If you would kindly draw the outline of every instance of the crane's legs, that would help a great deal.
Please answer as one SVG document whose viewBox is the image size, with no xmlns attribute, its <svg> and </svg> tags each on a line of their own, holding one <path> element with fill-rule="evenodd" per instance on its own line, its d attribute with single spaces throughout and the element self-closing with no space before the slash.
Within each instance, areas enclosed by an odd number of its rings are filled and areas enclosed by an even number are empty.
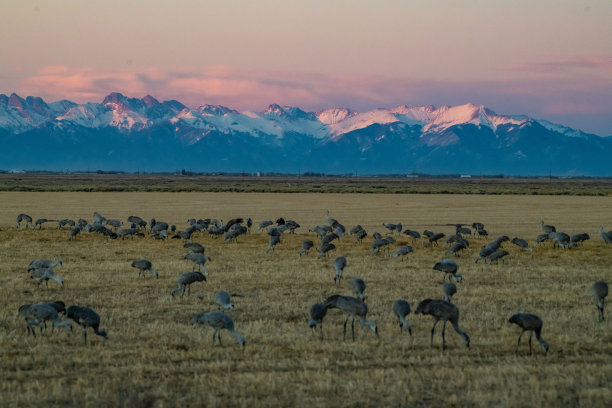
<svg viewBox="0 0 612 408">
<path fill-rule="evenodd" d="M 442 334 L 442 341 L 443 339 L 442 349 L 444 352 L 445 348 L 445 329 L 447 321 L 448 320 L 444 320 Z"/>
<path fill-rule="evenodd" d="M 433 339 L 435 328 L 439 320 L 437 319 L 436 319 L 432 328 L 431 332 L 430 343 L 430 347 L 433 347 Z"/>
<path fill-rule="evenodd" d="M 343 337 L 343 341 L 347 340 L 346 339 L 346 326 L 348 321 L 350 317 L 348 315 L 344 323 Z"/>
<path fill-rule="evenodd" d="M 515 350 L 515 354 L 518 353 L 518 349 L 520 344 L 521 338 L 523 334 L 526 330 L 524 329 L 519 336 L 517 346 Z"/>
<path fill-rule="evenodd" d="M 352 339 L 354 343 L 355 339 L 355 333 L 354 329 L 355 325 L 354 326 L 355 321 L 355 317 L 353 316 L 351 327 L 352 329 Z"/>
<path fill-rule="evenodd" d="M 532 339 L 533 331 L 534 330 L 530 331 L 529 342 L 529 353 L 531 356 L 532 352 Z"/>
<path fill-rule="evenodd" d="M 84 344 L 87 345 L 87 328 L 86 326 L 83 330 Z"/>
</svg>

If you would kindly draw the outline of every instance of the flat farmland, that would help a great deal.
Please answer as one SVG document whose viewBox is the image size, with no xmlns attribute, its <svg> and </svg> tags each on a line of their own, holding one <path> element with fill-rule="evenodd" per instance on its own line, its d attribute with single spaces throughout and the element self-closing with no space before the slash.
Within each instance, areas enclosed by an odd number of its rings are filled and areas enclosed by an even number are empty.
<svg viewBox="0 0 612 408">
<path fill-rule="evenodd" d="M 150 406 L 154 407 L 189 406 L 574 406 L 605 407 L 612 403 L 612 333 L 608 319 L 600 323 L 589 286 L 596 280 L 612 281 L 612 245 L 606 245 L 599 235 L 599 226 L 612 230 L 612 198 L 607 193 L 598 196 L 399 194 L 346 194 L 163 192 L 0 192 L 0 406 Z M 155 240 L 149 237 L 119 240 L 85 232 L 68 242 L 68 229 L 58 230 L 56 221 L 44 224 L 42 230 L 15 229 L 15 216 L 24 212 L 35 218 L 92 220 L 93 212 L 124 221 L 131 215 L 160 220 L 184 229 L 189 218 L 252 218 L 256 227 L 261 220 L 292 219 L 302 226 L 293 234 L 284 233 L 275 250 L 267 254 L 268 235 L 254 230 L 231 244 L 199 232 L 192 239 L 206 246 L 208 281 L 192 285 L 190 296 L 172 298 L 179 274 L 193 270 L 180 239 Z M 413 310 L 424 298 L 441 298 L 442 274 L 431 267 L 446 256 L 455 259 L 464 278 L 453 301 L 460 311 L 459 326 L 471 336 L 470 350 L 449 324 L 446 331 L 446 351 L 441 351 L 441 323 L 436 328 L 433 347 L 429 345 L 433 317 L 408 314 L 413 334 L 401 333 L 391 308 L 394 299 L 407 299 Z M 473 254 L 446 255 L 444 245 L 427 247 L 401 234 L 389 248 L 411 244 L 415 251 L 403 259 L 369 253 L 373 232 L 387 233 L 381 223 L 402 223 L 405 228 L 454 234 L 453 224 L 477 222 L 484 223 L 490 239 L 469 237 Z M 53 300 L 92 307 L 101 317 L 101 328 L 108 331 L 107 342 L 89 331 L 87 347 L 76 323 L 72 333 L 61 326 L 35 338 L 27 335 L 24 319 L 16 313 L 21 304 Z M 334 294 L 353 295 L 347 283 L 352 276 L 362 278 L 367 284 L 368 319 L 376 322 L 380 337 L 356 321 L 354 343 L 351 339 L 349 322 L 347 341 L 342 341 L 345 314 L 332 308 L 324 319 L 322 336 L 308 328 L 310 306 Z M 533 245 L 542 220 L 571 235 L 586 232 L 592 238 L 579 247 L 563 250 L 546 243 L 527 253 L 506 241 L 507 258 L 500 265 L 473 262 L 480 248 L 495 236 L 523 237 Z M 318 260 L 316 250 L 299 257 L 302 240 L 319 240 L 309 229 L 326 223 L 326 210 L 348 229 L 360 223 L 370 234 L 360 243 L 344 236 L 330 255 Z M 247 343 L 243 349 L 227 331 L 222 332 L 223 346 L 212 344 L 212 328 L 188 324 L 192 315 L 217 309 L 213 299 L 217 290 L 232 292 L 236 308 L 228 312 Z M 542 336 L 551 346 L 546 356 L 535 338 L 530 356 L 527 332 L 516 355 L 514 351 L 521 329 L 507 320 L 519 311 L 538 314 L 544 322 Z M 64 261 L 54 272 L 65 284 L 37 285 L 26 271 L 29 261 L 45 257 Z M 130 262 L 142 258 L 150 259 L 160 278 L 140 278 Z M 334 284 L 333 260 L 344 255 L 348 262 L 342 282 Z"/>
</svg>

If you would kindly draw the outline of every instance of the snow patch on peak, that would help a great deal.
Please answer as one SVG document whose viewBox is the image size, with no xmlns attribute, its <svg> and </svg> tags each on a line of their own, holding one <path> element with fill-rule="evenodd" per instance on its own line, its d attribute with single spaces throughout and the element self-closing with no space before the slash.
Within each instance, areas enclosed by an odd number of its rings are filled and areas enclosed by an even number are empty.
<svg viewBox="0 0 612 408">
<path fill-rule="evenodd" d="M 583 138 L 587 139 L 587 134 L 579 130 L 577 130 L 561 125 L 557 124 L 544 120 L 535 120 L 535 122 L 539 124 L 548 130 L 562 134 L 569 137 Z"/>
<path fill-rule="evenodd" d="M 433 116 L 432 120 L 424 128 L 425 131 L 438 132 L 453 126 L 463 124 L 473 124 L 479 126 L 486 126 L 495 131 L 500 124 L 513 124 L 518 125 L 524 122 L 522 119 L 499 115 L 481 105 L 477 105 L 469 103 L 453 107 L 448 106 L 444 106 L 432 112 Z"/>
<path fill-rule="evenodd" d="M 340 122 L 350 117 L 357 115 L 359 113 L 346 108 L 330 108 L 325 110 L 320 111 L 315 114 L 319 121 L 326 125 L 332 125 Z"/>
</svg>

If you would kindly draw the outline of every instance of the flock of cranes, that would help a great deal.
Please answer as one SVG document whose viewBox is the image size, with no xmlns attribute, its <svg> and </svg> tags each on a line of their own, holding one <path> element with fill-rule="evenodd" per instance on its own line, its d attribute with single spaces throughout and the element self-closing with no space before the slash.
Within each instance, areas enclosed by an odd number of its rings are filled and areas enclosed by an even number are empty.
<svg viewBox="0 0 612 408">
<path fill-rule="evenodd" d="M 99 233 L 113 239 L 121 239 L 150 236 L 155 239 L 175 238 L 185 241 L 184 248 L 190 251 L 182 258 L 193 263 L 192 271 L 179 275 L 177 279 L 178 286 L 170 291 L 171 297 L 190 295 L 191 285 L 197 282 L 206 282 L 209 272 L 205 265 L 213 260 L 205 252 L 204 246 L 192 240 L 194 233 L 205 231 L 214 236 L 224 236 L 224 242 L 236 242 L 239 237 L 249 232 L 253 224 L 251 219 L 236 218 L 225 223 L 212 219 L 200 220 L 190 219 L 188 228 L 177 231 L 176 226 L 153 219 L 148 223 L 138 216 L 128 217 L 130 228 L 123 228 L 123 222 L 115 219 L 107 219 L 95 211 L 92 224 L 84 220 L 50 220 L 42 218 L 35 221 L 27 214 L 18 214 L 16 221 L 17 227 L 42 228 L 43 223 L 57 221 L 59 229 L 70 226 L 69 240 L 73 240 L 84 230 L 90 233 Z M 463 251 L 473 253 L 466 236 L 477 237 L 489 237 L 482 223 L 472 223 L 473 231 L 462 224 L 454 224 L 456 234 L 447 235 L 426 230 L 422 233 L 404 228 L 402 224 L 382 223 L 388 231 L 386 237 L 377 232 L 372 234 L 373 240 L 368 252 L 374 254 L 387 251 L 389 257 L 404 259 L 416 250 L 410 245 L 399 245 L 392 251 L 388 248 L 397 241 L 393 236 L 403 236 L 424 247 L 442 245 L 449 248 L 444 254 L 459 256 Z M 442 350 L 446 348 L 445 331 L 448 321 L 470 349 L 470 336 L 459 327 L 459 310 L 452 300 L 463 277 L 458 271 L 460 266 L 454 259 L 444 258 L 434 264 L 432 269 L 444 273 L 444 282 L 441 288 L 443 299 L 424 299 L 416 306 L 415 314 L 431 315 L 434 319 L 429 345 L 433 348 L 435 328 L 442 321 Z M 343 339 L 346 340 L 346 327 L 350 319 L 353 342 L 355 338 L 355 318 L 363 326 L 368 326 L 378 338 L 378 328 L 375 321 L 367 319 L 368 310 L 365 280 L 356 277 L 349 280 L 348 285 L 355 297 L 336 294 L 312 305 L 309 311 L 310 318 L 309 325 L 314 330 L 319 326 L 321 334 L 323 321 L 330 309 L 337 309 L 346 314 L 343 327 Z M 74 305 L 67 308 L 61 301 L 36 304 L 23 304 L 17 312 L 26 319 L 27 332 L 35 336 L 34 328 L 49 321 L 55 327 L 68 327 L 72 332 L 72 323 L 60 320 L 61 313 L 82 327 L 84 340 L 87 345 L 87 329 L 91 327 L 96 335 L 107 340 L 107 332 L 99 329 L 100 317 L 92 308 Z M 362 226 L 357 225 L 347 234 L 345 227 L 330 215 L 328 210 L 326 216 L 327 224 L 315 226 L 309 230 L 320 238 L 319 246 L 312 240 L 303 240 L 298 256 L 306 256 L 313 247 L 318 251 L 317 259 L 326 257 L 337 248 L 332 242 L 353 236 L 357 244 L 369 235 Z M 224 311 L 234 309 L 235 305 L 230 300 L 231 295 L 225 291 L 217 291 L 215 295 L 215 302 L 221 310 L 207 312 L 192 316 L 190 323 L 208 325 L 214 329 L 213 346 L 216 340 L 221 344 L 221 329 L 229 331 L 243 347 L 246 343 L 244 337 L 235 331 L 233 318 Z M 506 241 L 526 251 L 533 252 L 527 240 L 519 237 L 510 238 L 504 235 L 495 238 L 480 249 L 474 263 L 485 260 L 487 266 L 502 261 L 510 253 L 501 247 Z M 570 236 L 541 221 L 542 234 L 535 239 L 534 247 L 550 240 L 555 247 L 571 248 L 591 238 L 585 233 Z M 509 318 L 509 322 L 522 327 L 515 352 L 519 348 L 521 337 L 526 331 L 530 332 L 529 344 L 531 353 L 531 337 L 533 332 L 546 354 L 550 346 L 541 336 L 543 322 L 538 316 L 527 313 L 518 313 Z M 300 226 L 296 221 L 279 218 L 274 222 L 270 220 L 260 222 L 257 231 L 265 230 L 269 237 L 269 244 L 266 253 L 274 251 L 284 233 L 293 234 Z M 26 269 L 39 284 L 53 280 L 63 286 L 63 280 L 55 276 L 54 268 L 63 264 L 61 259 L 36 259 Z M 405 328 L 412 336 L 412 328 L 407 319 L 411 309 L 409 302 L 403 298 L 393 301 L 392 312 L 397 317 L 401 333 Z M 608 294 L 608 284 L 604 281 L 596 281 L 590 289 L 596 302 L 600 321 L 604 321 L 604 301 Z M 139 270 L 139 276 L 146 277 L 146 272 L 158 279 L 159 274 L 148 259 L 136 259 L 130 265 Z M 346 256 L 337 256 L 334 260 L 334 284 L 340 284 L 348 262 Z M 612 243 L 612 231 L 606 231 L 600 226 L 600 234 L 605 243 Z"/>
</svg>

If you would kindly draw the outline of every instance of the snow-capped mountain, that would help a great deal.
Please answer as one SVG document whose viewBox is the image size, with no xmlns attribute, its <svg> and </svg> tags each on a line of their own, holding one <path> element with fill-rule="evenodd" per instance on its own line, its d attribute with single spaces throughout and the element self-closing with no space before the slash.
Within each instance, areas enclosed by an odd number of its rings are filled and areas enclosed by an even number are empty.
<svg viewBox="0 0 612 408">
<path fill-rule="evenodd" d="M 190 108 L 175 100 L 160 102 L 148 94 L 142 100 L 111 92 L 101 103 L 78 104 L 68 101 L 47 103 L 40 98 L 0 95 L 0 139 L 3 147 L 0 153 L 0 169 L 24 168 L 28 169 L 73 170 L 81 169 L 167 171 L 186 168 L 195 171 L 253 171 L 347 173 L 370 174 L 421 172 L 435 174 L 461 173 L 527 175 L 547 174 L 609 176 L 612 170 L 608 163 L 612 148 L 612 139 L 585 133 L 565 126 L 523 116 L 500 115 L 485 107 L 468 103 L 460 106 L 407 106 L 359 112 L 346 108 L 332 108 L 313 113 L 298 108 L 273 104 L 261 112 L 241 112 L 224 106 L 208 105 Z"/>
</svg>

